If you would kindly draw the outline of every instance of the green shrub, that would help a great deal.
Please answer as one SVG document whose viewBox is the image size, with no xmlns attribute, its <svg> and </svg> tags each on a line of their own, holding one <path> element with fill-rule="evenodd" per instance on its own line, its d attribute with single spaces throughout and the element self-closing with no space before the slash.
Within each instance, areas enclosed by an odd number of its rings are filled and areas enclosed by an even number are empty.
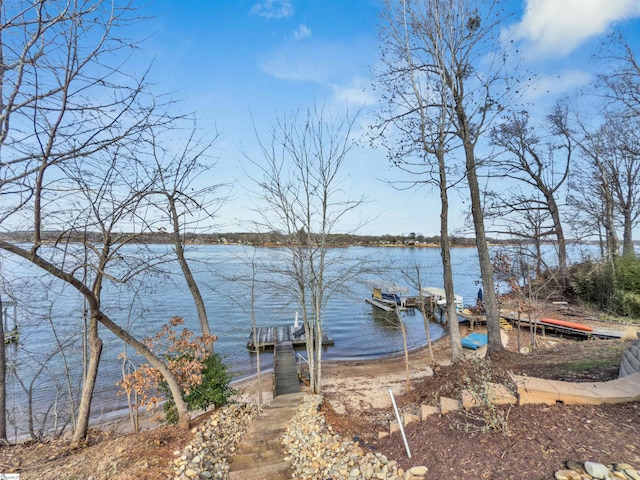
<svg viewBox="0 0 640 480">
<path fill-rule="evenodd" d="M 625 292 L 640 294 L 640 259 L 629 257 L 619 257 L 615 259 L 615 279 L 617 288 Z"/>
<path fill-rule="evenodd" d="M 622 309 L 625 316 L 627 316 L 640 319 L 640 294 L 636 293 L 626 292 L 623 297 L 622 304 Z"/>
<path fill-rule="evenodd" d="M 236 393 L 229 385 L 232 378 L 220 356 L 216 354 L 212 354 L 203 359 L 204 367 L 201 372 L 202 374 L 202 379 L 201 383 L 192 387 L 188 393 L 183 393 L 183 398 L 187 405 L 190 411 L 201 410 L 205 409 L 212 405 L 217 407 L 226 404 L 229 398 Z M 169 424 L 175 424 L 178 420 L 177 410 L 168 386 L 164 383 L 160 386 L 167 399 L 163 406 L 166 422 Z"/>
<path fill-rule="evenodd" d="M 570 292 L 584 301 L 612 314 L 640 318 L 640 259 L 624 257 L 616 257 L 613 262 L 594 263 L 589 261 L 570 267 Z"/>
</svg>

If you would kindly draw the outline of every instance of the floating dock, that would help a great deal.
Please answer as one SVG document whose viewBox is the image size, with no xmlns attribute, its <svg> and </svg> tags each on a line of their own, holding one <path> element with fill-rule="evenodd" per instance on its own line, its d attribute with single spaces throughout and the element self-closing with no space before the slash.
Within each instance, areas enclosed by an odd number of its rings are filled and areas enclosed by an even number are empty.
<svg viewBox="0 0 640 480">
<path fill-rule="evenodd" d="M 561 321 L 553 319 L 531 319 L 531 321 L 526 317 L 521 315 L 519 322 L 521 327 L 528 328 L 532 327 L 542 330 L 543 334 L 549 332 L 565 335 L 578 336 L 589 338 L 612 339 L 618 339 L 623 337 L 623 333 L 617 331 L 601 329 L 594 329 L 585 325 L 575 322 Z M 516 327 L 518 326 L 518 314 L 515 312 L 501 312 L 500 317 Z M 469 315 L 463 312 L 459 312 L 458 315 L 474 323 L 486 323 L 486 319 L 484 315 Z"/>
<path fill-rule="evenodd" d="M 443 310 L 446 306 L 447 301 L 446 297 L 446 293 L 444 289 L 436 287 L 422 287 L 421 292 L 422 296 L 428 299 Z M 460 295 L 454 294 L 454 303 L 456 307 L 456 312 L 462 311 L 463 307 L 463 297 Z"/>
<path fill-rule="evenodd" d="M 275 342 L 279 345 L 290 341 L 293 347 L 306 344 L 306 337 L 303 326 L 297 329 L 291 325 L 288 326 L 264 327 L 257 327 L 256 332 L 257 342 L 254 338 L 254 333 L 252 328 L 247 340 L 247 348 L 251 350 L 258 348 L 266 349 L 267 348 L 273 348 Z M 334 340 L 326 329 L 323 334 L 322 345 L 334 345 Z"/>
</svg>

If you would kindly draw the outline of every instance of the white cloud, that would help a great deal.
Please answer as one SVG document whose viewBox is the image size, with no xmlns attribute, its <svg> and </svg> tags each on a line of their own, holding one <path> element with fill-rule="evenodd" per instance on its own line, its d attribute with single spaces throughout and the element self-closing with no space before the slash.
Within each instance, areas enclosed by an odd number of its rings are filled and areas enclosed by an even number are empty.
<svg viewBox="0 0 640 480">
<path fill-rule="evenodd" d="M 282 80 L 311 81 L 321 83 L 325 82 L 330 75 L 329 70 L 323 67 L 328 64 L 319 50 L 314 51 L 306 49 L 299 50 L 290 48 L 284 48 L 272 52 L 265 56 L 260 62 L 260 67 L 266 74 Z"/>
<path fill-rule="evenodd" d="M 533 81 L 528 87 L 524 97 L 527 101 L 531 101 L 550 96 L 554 98 L 571 92 L 578 88 L 588 84 L 591 79 L 591 75 L 586 72 L 578 70 L 563 70 L 556 74 L 538 78 Z"/>
<path fill-rule="evenodd" d="M 377 98 L 370 89 L 366 87 L 364 82 L 359 79 L 355 79 L 351 85 L 344 85 L 332 84 L 331 87 L 333 91 L 333 103 L 342 107 L 346 106 L 360 108 L 367 106 L 368 107 L 374 106 L 377 102 Z"/>
<path fill-rule="evenodd" d="M 255 15 L 269 19 L 274 18 L 284 18 L 292 16 L 294 13 L 294 8 L 292 2 L 288 0 L 264 0 L 253 5 L 250 12 L 253 15 Z"/>
<path fill-rule="evenodd" d="M 640 16 L 640 2 L 636 0 L 526 0 L 525 12 L 522 21 L 509 30 L 516 40 L 524 40 L 531 43 L 533 55 L 553 55 L 559 57 L 566 55 L 590 38 L 605 33 L 615 22 Z"/>
<path fill-rule="evenodd" d="M 311 32 L 310 28 L 303 24 L 300 24 L 298 28 L 294 32 L 294 37 L 296 40 L 300 40 L 308 37 L 311 36 Z"/>
</svg>

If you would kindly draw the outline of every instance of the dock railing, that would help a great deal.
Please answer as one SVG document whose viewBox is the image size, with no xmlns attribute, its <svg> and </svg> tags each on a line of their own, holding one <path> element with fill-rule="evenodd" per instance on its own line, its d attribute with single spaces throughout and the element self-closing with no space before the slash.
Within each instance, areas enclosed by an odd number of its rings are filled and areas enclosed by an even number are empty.
<svg viewBox="0 0 640 480">
<path fill-rule="evenodd" d="M 276 393 L 276 364 L 277 342 L 277 335 L 275 330 L 274 328 L 273 347 L 273 370 L 272 374 L 273 378 L 273 395 L 275 399 Z"/>
<path fill-rule="evenodd" d="M 309 386 L 310 382 L 309 361 L 300 354 L 296 352 L 296 361 L 298 377 L 302 381 Z M 304 364 L 306 364 L 306 370 L 304 365 Z"/>
</svg>

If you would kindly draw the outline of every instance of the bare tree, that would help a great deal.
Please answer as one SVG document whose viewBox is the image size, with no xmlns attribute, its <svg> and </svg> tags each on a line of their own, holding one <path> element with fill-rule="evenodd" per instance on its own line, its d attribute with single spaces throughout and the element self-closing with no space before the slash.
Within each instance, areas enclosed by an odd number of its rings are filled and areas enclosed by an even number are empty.
<svg viewBox="0 0 640 480">
<path fill-rule="evenodd" d="M 331 233 L 337 233 L 342 221 L 362 203 L 363 199 L 352 200 L 344 189 L 340 175 L 353 144 L 351 135 L 354 119 L 334 120 L 321 108 L 316 107 L 305 114 L 296 113 L 292 118 L 279 121 L 272 131 L 270 144 L 260 141 L 263 160 L 248 159 L 259 169 L 259 177 L 253 177 L 260 191 L 259 196 L 265 205 L 260 211 L 262 218 L 260 227 L 269 232 L 281 232 L 285 237 L 283 266 L 279 272 L 284 280 L 279 288 L 297 302 L 305 330 L 310 376 L 310 389 L 314 394 L 321 391 L 321 367 L 324 312 L 328 301 L 334 294 L 343 290 L 362 270 L 361 266 L 342 261 L 339 250 L 331 250 Z"/>
<path fill-rule="evenodd" d="M 416 67 L 419 75 L 426 75 L 444 89 L 441 95 L 437 90 L 435 98 L 426 101 L 442 102 L 440 106 L 446 115 L 446 128 L 456 140 L 464 158 L 463 168 L 469 188 L 471 207 L 485 298 L 488 334 L 488 355 L 502 350 L 497 303 L 494 290 L 492 265 L 486 238 L 482 200 L 477 171 L 479 167 L 476 149 L 480 140 L 496 115 L 503 109 L 510 92 L 507 76 L 505 72 L 506 56 L 499 42 L 499 30 L 505 14 L 497 0 L 476 1 L 460 0 L 428 0 L 422 1 L 400 0 L 400 7 L 387 7 L 393 11 L 405 11 L 408 42 L 403 42 L 401 49 L 409 43 L 413 57 L 412 65 Z M 392 5 L 398 2 L 388 1 Z"/>
<path fill-rule="evenodd" d="M 6 407 L 7 403 L 6 386 L 6 363 L 5 342 L 4 319 L 4 311 L 1 293 L 0 295 L 0 443 L 7 443 L 7 422 Z"/>
<path fill-rule="evenodd" d="M 74 441 L 84 438 L 87 434 L 89 409 L 98 366 L 101 343 L 97 333 L 98 324 L 102 324 L 137 350 L 164 375 L 175 399 L 182 425 L 190 423 L 187 408 L 182 399 L 180 386 L 161 360 L 128 332 L 124 330 L 101 309 L 98 284 L 88 285 L 75 276 L 75 267 L 64 261 L 67 243 L 59 249 L 44 249 L 43 231 L 48 228 L 59 228 L 67 219 L 67 212 L 74 200 L 67 190 L 56 187 L 61 179 L 91 159 L 109 162 L 135 150 L 141 137 L 149 127 L 166 124 L 174 120 L 164 112 L 154 96 L 148 95 L 144 77 L 140 80 L 126 74 L 123 64 L 112 64 L 112 58 L 129 58 L 136 46 L 123 37 L 122 27 L 139 20 L 129 2 L 118 5 L 102 0 L 82 0 L 77 2 L 51 1 L 0 3 L 0 14 L 3 24 L 0 34 L 0 140 L 0 192 L 4 195 L 0 211 L 0 229 L 22 228 L 33 232 L 31 245 L 0 240 L 0 248 L 36 266 L 67 283 L 83 295 L 89 305 L 93 354 L 84 389 Z M 102 248 L 110 252 L 111 240 L 107 235 Z M 92 175 L 83 166 L 81 176 Z M 98 272 L 104 266 L 98 262 Z"/>
<path fill-rule="evenodd" d="M 148 229 L 153 230 L 154 225 L 161 225 L 159 229 L 164 229 L 164 222 L 168 223 L 177 259 L 196 307 L 202 333 L 211 336 L 211 329 L 204 301 L 198 285 L 195 279 L 185 253 L 185 232 L 195 233 L 199 229 L 211 227 L 211 221 L 225 200 L 217 195 L 223 185 L 217 184 L 209 184 L 203 187 L 196 186 L 206 173 L 210 173 L 214 165 L 209 158 L 209 151 L 218 139 L 217 133 L 212 140 L 204 141 L 196 137 L 196 131 L 194 127 L 184 145 L 176 154 L 162 146 L 169 143 L 161 141 L 161 134 L 154 131 L 150 132 L 150 148 L 153 159 L 151 163 L 154 167 L 149 174 L 153 179 L 153 185 L 146 194 L 153 209 L 162 212 L 161 218 L 155 218 L 147 211 L 141 220 L 146 223 Z M 213 353 L 213 343 L 210 347 Z M 156 202 L 155 197 L 161 198 Z"/>
<path fill-rule="evenodd" d="M 509 238 L 532 244 L 535 252 L 535 265 L 534 270 L 537 275 L 541 275 L 544 262 L 542 254 L 542 246 L 547 236 L 552 235 L 553 231 L 549 226 L 550 217 L 548 210 L 539 208 L 543 201 L 540 196 L 530 192 L 526 193 L 517 185 L 510 189 L 508 196 L 503 192 L 490 192 L 486 195 L 488 200 L 485 209 L 485 216 L 492 224 L 491 231 L 500 235 L 505 235 Z"/>
<path fill-rule="evenodd" d="M 429 309 L 426 304 L 425 297 L 422 293 L 422 287 L 421 266 L 415 263 L 412 266 L 402 270 L 405 279 L 419 292 L 419 309 L 423 318 L 423 320 L 429 353 L 432 364 L 436 364 L 435 363 L 431 339 L 430 326 Z M 452 322 L 458 330 L 458 339 L 460 338 L 459 333 L 459 323 L 456 321 Z M 453 356 L 453 348 L 452 350 L 452 358 Z"/>
<path fill-rule="evenodd" d="M 530 190 L 521 197 L 513 196 L 505 199 L 507 207 L 511 206 L 512 211 L 522 211 L 524 207 L 547 212 L 552 224 L 550 228 L 541 234 L 546 236 L 553 235 L 557 240 L 559 281 L 564 286 L 567 273 L 567 250 L 559 203 L 560 195 L 569 175 L 572 157 L 575 147 L 567 130 L 567 110 L 565 105 L 558 104 L 547 118 L 549 132 L 546 136 L 541 133 L 546 130 L 531 125 L 528 113 L 524 112 L 507 116 L 504 122 L 492 129 L 491 136 L 492 144 L 504 149 L 504 153 L 494 161 L 503 176 L 518 181 Z"/>
<path fill-rule="evenodd" d="M 377 75 L 384 90 L 385 109 L 382 114 L 382 134 L 390 135 L 385 141 L 394 165 L 417 178 L 404 184 L 413 187 L 430 183 L 438 186 L 441 203 L 440 226 L 440 246 L 443 268 L 443 280 L 447 301 L 447 310 L 452 360 L 456 361 L 463 356 L 460 334 L 456 311 L 449 235 L 449 181 L 450 166 L 448 160 L 452 154 L 452 141 L 454 137 L 450 120 L 450 112 L 446 109 L 448 92 L 441 76 L 425 66 L 420 55 L 420 40 L 410 36 L 409 22 L 416 20 L 404 3 L 387 2 L 386 9 L 383 15 L 384 25 L 381 32 L 384 44 L 383 61 L 385 69 Z M 388 126 L 394 126 L 399 134 L 399 138 L 389 132 Z"/>
<path fill-rule="evenodd" d="M 605 123 L 602 127 L 603 137 L 606 143 L 603 149 L 604 168 L 608 174 L 616 208 L 620 216 L 623 229 L 623 239 L 622 254 L 626 257 L 635 257 L 633 238 L 633 230 L 640 220 L 640 123 L 636 117 L 624 120 L 621 118 L 608 116 Z"/>
<path fill-rule="evenodd" d="M 224 277 L 225 281 L 232 282 L 243 287 L 243 291 L 248 292 L 248 299 L 240 297 L 236 295 L 229 295 L 229 300 L 250 317 L 252 335 L 254 342 L 256 358 L 258 389 L 258 402 L 261 406 L 263 402 L 263 391 L 262 378 L 261 355 L 260 347 L 257 342 L 258 334 L 256 316 L 256 307 L 260 293 L 263 289 L 268 287 L 269 281 L 262 278 L 262 275 L 266 270 L 262 268 L 257 257 L 257 247 L 242 248 L 242 253 L 237 256 L 238 260 L 248 269 L 248 273 L 244 271 L 231 277 Z"/>
<path fill-rule="evenodd" d="M 612 34 L 605 50 L 600 53 L 599 57 L 605 64 L 597 78 L 596 88 L 598 88 L 598 94 L 604 96 L 609 108 L 625 118 L 636 118 L 640 113 L 640 64 L 637 59 L 636 52 L 621 34 Z"/>
<path fill-rule="evenodd" d="M 571 204 L 577 207 L 580 214 L 577 218 L 583 225 L 595 227 L 592 231 L 602 232 L 599 236 L 604 238 L 604 246 L 600 248 L 605 252 L 605 257 L 610 260 L 619 254 L 620 243 L 617 231 L 617 209 L 612 172 L 608 165 L 608 159 L 610 155 L 606 131 L 603 126 L 597 127 L 589 126 L 578 112 L 573 114 L 573 126 L 566 125 L 566 135 L 570 135 L 577 147 L 582 160 L 580 168 L 575 169 L 571 183 L 573 188 L 569 200 Z"/>
<path fill-rule="evenodd" d="M 623 256 L 635 256 L 632 233 L 640 215 L 640 189 L 638 180 L 640 175 L 640 149 L 637 131 L 640 112 L 640 65 L 635 51 L 621 35 L 613 34 L 605 48 L 599 55 L 604 64 L 595 84 L 596 95 L 603 96 L 605 100 L 606 119 L 602 127 L 603 137 L 608 147 L 602 152 L 607 154 L 606 166 L 610 171 L 611 188 L 615 196 L 616 206 L 622 218 L 623 234 Z"/>
</svg>

